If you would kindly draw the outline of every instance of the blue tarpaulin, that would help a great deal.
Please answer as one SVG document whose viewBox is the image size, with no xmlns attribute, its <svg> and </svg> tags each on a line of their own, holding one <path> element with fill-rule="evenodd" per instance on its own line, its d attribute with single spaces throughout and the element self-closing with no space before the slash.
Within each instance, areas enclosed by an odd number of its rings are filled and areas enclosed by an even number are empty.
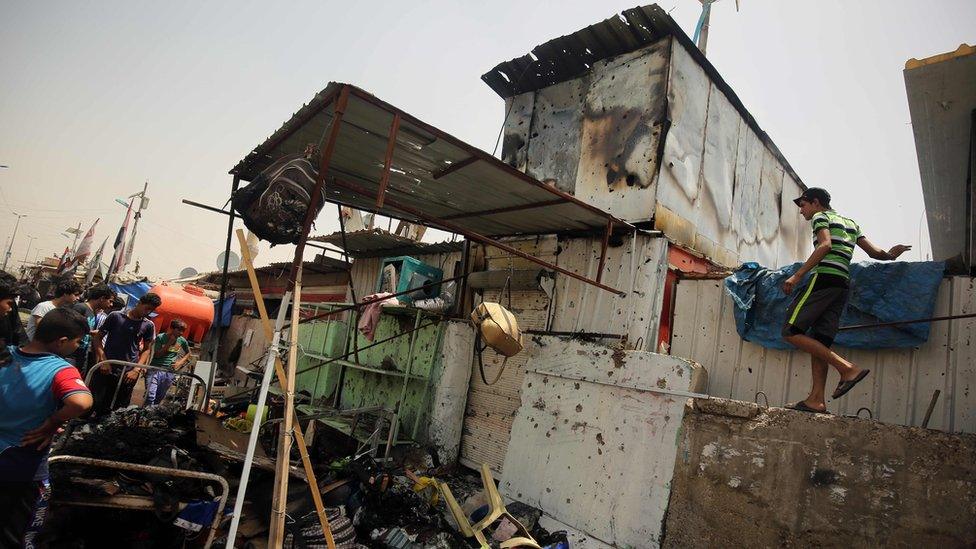
<svg viewBox="0 0 976 549">
<path fill-rule="evenodd" d="M 933 316 L 938 289 L 944 274 L 944 262 L 892 262 L 886 263 L 864 262 L 851 264 L 851 291 L 849 301 L 840 322 L 841 327 L 847 326 L 929 318 Z M 792 349 L 782 338 L 781 333 L 792 296 L 784 295 L 781 284 L 802 266 L 798 263 L 773 271 L 751 262 L 744 264 L 725 280 L 725 286 L 735 305 L 734 316 L 738 333 L 743 339 L 771 349 Z M 850 348 L 865 349 L 917 347 L 928 340 L 930 323 L 925 322 L 889 327 L 840 331 L 835 340 L 836 345 Z M 809 274 L 804 278 L 803 285 L 811 278 Z"/>
<path fill-rule="evenodd" d="M 220 305 L 220 300 L 214 300 L 215 314 L 213 326 L 229 327 L 231 325 L 232 317 L 232 312 L 236 299 L 235 295 L 228 295 L 225 299 L 222 308 Z"/>
<path fill-rule="evenodd" d="M 153 285 L 146 282 L 134 282 L 136 283 L 120 284 L 109 283 L 109 287 L 118 294 L 127 296 L 125 309 L 129 309 L 135 306 L 139 299 L 151 289 Z"/>
</svg>

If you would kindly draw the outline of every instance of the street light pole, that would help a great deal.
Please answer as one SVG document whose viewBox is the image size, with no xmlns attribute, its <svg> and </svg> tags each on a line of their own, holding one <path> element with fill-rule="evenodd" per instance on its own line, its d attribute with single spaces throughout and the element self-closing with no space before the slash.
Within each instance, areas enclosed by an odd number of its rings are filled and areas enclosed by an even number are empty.
<svg viewBox="0 0 976 549">
<path fill-rule="evenodd" d="M 0 269 L 6 270 L 9 259 L 11 255 L 12 247 L 16 237 L 17 231 L 19 227 L 20 218 L 28 216 L 25 214 L 18 214 L 15 212 L 11 212 L 17 216 L 17 220 L 13 234 L 11 237 L 4 259 L 2 267 Z"/>
<path fill-rule="evenodd" d="M 30 250 L 32 243 L 37 237 L 28 235 L 28 245 L 27 250 L 25 254 L 24 264 L 26 265 L 29 255 Z"/>
</svg>

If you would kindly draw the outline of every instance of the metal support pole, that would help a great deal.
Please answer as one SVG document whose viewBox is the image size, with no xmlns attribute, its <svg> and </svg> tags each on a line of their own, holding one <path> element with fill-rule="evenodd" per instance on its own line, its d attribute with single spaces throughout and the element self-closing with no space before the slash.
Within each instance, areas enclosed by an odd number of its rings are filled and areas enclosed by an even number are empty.
<svg viewBox="0 0 976 549">
<path fill-rule="evenodd" d="M 359 316 L 359 308 L 354 308 L 350 311 L 347 325 L 346 336 L 343 353 L 348 355 L 350 343 L 353 346 L 354 362 L 359 362 L 358 334 L 355 327 L 358 326 Z M 347 262 L 350 266 L 348 270 L 350 294 L 352 303 L 357 305 L 358 301 L 354 280 L 352 276 L 352 262 L 349 260 L 347 239 L 341 205 L 337 205 L 337 209 L 339 214 L 339 221 L 342 246 L 347 256 Z M 339 370 L 336 389 L 333 404 L 336 409 L 340 409 L 342 392 L 346 370 L 346 366 L 342 364 Z M 398 119 L 394 120 L 397 127 L 399 123 Z"/>
<path fill-rule="evenodd" d="M 291 296 L 291 292 L 286 292 L 280 305 L 274 333 L 268 349 L 267 358 L 258 396 L 257 406 L 255 416 L 250 433 L 243 466 L 234 506 L 231 524 L 227 535 L 226 549 L 234 549 L 237 531 L 239 526 L 248 483 L 262 422 L 262 416 L 274 367 L 275 362 L 279 357 L 279 345 L 281 333 Z"/>
<path fill-rule="evenodd" d="M 391 433 L 392 444 L 396 446 L 398 436 L 400 423 L 408 386 L 412 370 L 416 340 L 418 336 L 420 323 L 422 316 L 422 312 L 419 308 L 416 313 L 414 328 L 412 332 L 408 350 L 408 355 L 404 378 L 402 383 L 400 397 L 394 414 L 392 420 L 391 428 L 392 434 Z M 389 457 L 390 446 L 387 447 L 387 455 L 384 457 Z"/>
<path fill-rule="evenodd" d="M 218 353 L 223 330 L 222 321 L 222 313 L 225 302 L 228 279 L 229 260 L 235 220 L 235 214 L 233 208 L 231 208 L 228 220 L 228 224 L 224 254 L 224 259 L 222 270 L 221 282 L 218 301 L 219 307 L 216 329 L 214 335 L 215 339 L 211 359 L 211 367 L 207 386 L 205 388 L 205 402 L 209 403 L 210 396 L 215 377 L 216 372 L 218 368 Z M 235 194 L 239 187 L 240 181 L 239 176 L 234 175 L 232 185 L 231 198 Z"/>
<path fill-rule="evenodd" d="M 376 206 L 378 209 L 383 207 L 384 200 L 389 180 L 393 156 L 395 148 L 397 135 L 400 123 L 400 113 L 395 113 L 393 119 L 389 135 L 384 165 L 384 169 L 377 194 Z"/>
<path fill-rule="evenodd" d="M 609 219 L 604 233 L 601 248 L 601 254 L 599 262 L 596 281 L 601 283 L 606 260 L 606 257 L 610 236 L 613 229 L 613 221 Z"/>
<path fill-rule="evenodd" d="M 300 429 L 295 429 L 294 436 L 303 464 L 309 488 L 322 530 L 325 534 L 328 549 L 336 549 L 317 483 L 315 472 L 312 466 L 303 435 Z M 266 338 L 270 340 L 273 335 L 273 328 L 267 313 L 243 230 L 238 229 L 236 233 L 241 248 L 242 262 L 245 266 L 260 318 L 262 330 Z M 280 357 L 275 361 L 275 373 L 280 387 L 286 386 L 286 375 Z"/>
<path fill-rule="evenodd" d="M 18 214 L 14 213 L 17 217 L 15 228 L 12 235 L 7 249 L 3 263 L 2 270 L 6 270 L 8 262 L 12 252 L 12 247 L 16 237 L 19 226 L 19 223 L 22 217 L 26 217 L 26 214 Z"/>
</svg>

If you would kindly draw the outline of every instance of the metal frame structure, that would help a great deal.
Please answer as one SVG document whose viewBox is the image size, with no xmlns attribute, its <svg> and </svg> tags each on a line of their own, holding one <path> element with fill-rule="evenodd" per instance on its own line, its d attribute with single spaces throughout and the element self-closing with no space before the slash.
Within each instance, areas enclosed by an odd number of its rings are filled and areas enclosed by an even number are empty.
<svg viewBox="0 0 976 549">
<path fill-rule="evenodd" d="M 196 479 L 213 482 L 219 484 L 221 488 L 218 506 L 205 543 L 203 547 L 207 549 L 212 545 L 216 532 L 220 526 L 229 492 L 229 487 L 227 481 L 218 475 L 214 474 L 183 470 L 154 466 L 68 455 L 59 455 L 49 458 L 49 464 L 67 463 L 127 471 L 146 473 L 165 476 Z M 126 496 L 107 498 L 102 501 L 91 498 L 81 501 L 55 499 L 54 503 L 65 505 L 96 507 L 133 510 L 153 510 L 153 502 L 152 497 Z"/>
<path fill-rule="evenodd" d="M 101 361 L 90 367 L 85 379 L 86 385 L 90 385 L 93 375 L 97 373 L 99 368 L 104 365 L 117 365 L 129 368 L 141 368 L 172 373 L 177 376 L 193 378 L 199 382 L 205 387 L 205 394 L 209 395 L 210 389 L 205 379 L 191 372 L 182 372 L 163 367 L 141 364 L 118 360 L 108 359 L 110 360 Z M 109 409 L 114 409 L 115 403 L 123 382 L 126 369 L 119 376 L 119 377 Z M 204 398 L 201 403 L 200 410 L 205 411 L 208 398 Z"/>
</svg>

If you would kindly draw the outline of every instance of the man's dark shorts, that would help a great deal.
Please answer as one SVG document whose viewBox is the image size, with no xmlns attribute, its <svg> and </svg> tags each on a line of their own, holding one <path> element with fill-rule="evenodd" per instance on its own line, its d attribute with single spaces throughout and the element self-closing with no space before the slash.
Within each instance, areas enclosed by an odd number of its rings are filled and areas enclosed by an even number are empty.
<svg viewBox="0 0 976 549">
<path fill-rule="evenodd" d="M 783 327 L 782 333 L 783 337 L 801 334 L 808 334 L 813 338 L 828 347 L 832 345 L 839 327 L 840 320 L 849 296 L 849 286 L 847 280 L 842 277 L 815 273 L 808 284 L 800 289 L 787 311 L 787 320 Z"/>
</svg>

